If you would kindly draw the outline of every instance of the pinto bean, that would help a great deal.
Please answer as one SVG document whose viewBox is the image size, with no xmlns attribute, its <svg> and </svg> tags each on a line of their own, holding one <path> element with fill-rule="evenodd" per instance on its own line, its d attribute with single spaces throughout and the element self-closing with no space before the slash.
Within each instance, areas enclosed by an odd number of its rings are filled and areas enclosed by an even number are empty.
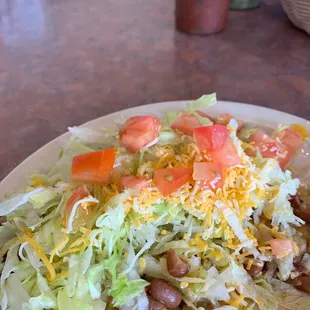
<svg viewBox="0 0 310 310">
<path fill-rule="evenodd" d="M 150 284 L 148 292 L 154 299 L 159 301 L 164 304 L 167 308 L 174 308 L 179 306 L 182 300 L 182 297 L 180 291 L 175 287 L 168 282 L 164 280 L 160 279 L 153 279 Z"/>
<path fill-rule="evenodd" d="M 258 259 L 254 259 L 253 257 L 253 262 L 248 270 L 247 265 L 245 262 L 244 267 L 248 273 L 251 277 L 256 276 L 261 273 L 265 265 L 266 264 L 262 261 Z M 252 259 L 251 257 L 250 259 Z"/>
<path fill-rule="evenodd" d="M 291 205 L 294 211 L 294 214 L 302 219 L 307 223 L 310 223 L 310 205 L 306 203 L 300 195 L 295 195 L 297 196 L 294 196 L 290 199 Z"/>
<path fill-rule="evenodd" d="M 260 274 L 264 267 L 264 265 L 263 263 L 260 267 L 260 265 L 255 265 L 253 263 L 249 269 L 246 269 L 248 273 L 251 277 L 256 276 L 259 274 Z"/>
<path fill-rule="evenodd" d="M 290 284 L 294 286 L 297 289 L 303 291 L 307 293 L 310 293 L 310 276 L 300 276 L 290 281 Z"/>
<path fill-rule="evenodd" d="M 184 276 L 188 273 L 190 269 L 190 265 L 185 262 L 177 255 L 175 250 L 174 249 L 170 249 L 167 253 L 167 267 L 169 274 L 175 277 L 182 277 Z"/>
<path fill-rule="evenodd" d="M 167 307 L 164 304 L 150 296 L 151 295 L 148 295 L 149 307 L 148 309 L 151 310 L 163 310 Z"/>
</svg>

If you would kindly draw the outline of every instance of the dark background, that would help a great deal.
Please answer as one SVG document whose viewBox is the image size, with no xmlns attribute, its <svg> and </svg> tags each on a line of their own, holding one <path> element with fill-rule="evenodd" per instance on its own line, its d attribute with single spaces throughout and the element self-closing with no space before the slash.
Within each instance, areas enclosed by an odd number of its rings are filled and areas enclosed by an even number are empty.
<svg viewBox="0 0 310 310">
<path fill-rule="evenodd" d="M 217 91 L 219 99 L 246 102 L 277 109 L 310 119 L 310 37 L 293 26 L 288 20 L 280 5 L 280 0 L 265 0 L 259 9 L 243 12 L 230 12 L 228 25 L 223 33 L 207 37 L 194 37 L 174 31 L 174 0 L 168 0 L 2 0 L 0 11 L 0 179 L 19 163 L 38 148 L 65 131 L 69 125 L 79 124 L 117 110 L 153 102 L 196 98 L 205 93 Z"/>
</svg>

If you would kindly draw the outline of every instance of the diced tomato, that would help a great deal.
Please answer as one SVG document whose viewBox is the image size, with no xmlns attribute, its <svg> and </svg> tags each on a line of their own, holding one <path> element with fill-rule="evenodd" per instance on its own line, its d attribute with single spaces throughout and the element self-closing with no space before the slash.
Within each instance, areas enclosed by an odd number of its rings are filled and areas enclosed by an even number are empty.
<svg viewBox="0 0 310 310">
<path fill-rule="evenodd" d="M 225 166 L 230 167 L 235 166 L 241 164 L 241 159 L 237 153 L 237 151 L 230 137 L 229 137 L 221 149 L 216 150 L 212 151 L 209 151 L 208 154 L 213 160 L 215 162 L 223 164 Z"/>
<path fill-rule="evenodd" d="M 279 165 L 282 170 L 285 170 L 286 167 L 289 163 L 291 159 L 291 154 L 284 146 L 280 145 L 279 144 L 279 149 L 278 154 L 276 158 L 278 161 Z"/>
<path fill-rule="evenodd" d="M 89 194 L 88 192 L 84 190 L 82 186 L 80 186 L 69 198 L 67 201 L 66 206 L 66 214 L 68 213 L 70 216 L 73 207 L 76 202 L 88 196 Z"/>
<path fill-rule="evenodd" d="M 275 158 L 277 155 L 278 150 L 278 146 L 276 140 L 271 137 L 264 132 L 263 130 L 259 129 L 257 129 L 251 136 L 251 140 L 254 142 L 255 146 L 259 149 L 262 156 L 266 158 Z"/>
<path fill-rule="evenodd" d="M 82 186 L 80 186 L 69 198 L 67 201 L 65 211 L 65 222 L 67 226 L 67 224 L 72 211 L 72 209 L 75 203 L 80 200 L 89 196 L 88 192 L 84 190 Z M 83 226 L 86 222 L 85 223 L 86 218 L 90 215 L 91 211 L 92 210 L 86 210 L 83 208 L 79 207 L 73 223 L 73 230 L 75 231 L 77 227 Z"/>
<path fill-rule="evenodd" d="M 203 126 L 196 116 L 186 112 L 181 112 L 178 116 L 177 118 L 171 126 L 172 129 L 176 129 L 181 132 L 188 135 L 192 136 L 193 134 L 193 130 L 198 127 L 199 127 Z M 207 114 L 201 111 L 198 110 L 196 111 L 200 116 L 208 118 L 214 123 L 214 119 Z"/>
<path fill-rule="evenodd" d="M 251 139 L 254 143 L 256 147 L 260 150 L 261 154 L 264 158 L 273 158 L 277 159 L 282 170 L 284 170 L 291 158 L 292 154 L 291 150 L 284 144 L 282 144 L 282 142 L 279 138 L 279 137 L 275 139 L 266 134 L 263 130 L 259 129 L 258 129 L 251 135 Z M 252 154 L 250 153 L 246 152 L 250 155 Z"/>
<path fill-rule="evenodd" d="M 200 127 L 202 126 L 201 124 L 195 115 L 190 114 L 186 112 L 181 112 L 177 118 L 173 123 L 171 126 L 172 129 L 176 129 L 181 132 L 188 135 L 193 135 L 193 132 L 194 128 Z"/>
<path fill-rule="evenodd" d="M 229 136 L 229 132 L 226 126 L 218 125 L 214 125 L 210 126 L 207 126 L 194 129 L 194 139 L 200 151 L 205 152 L 211 157 L 214 162 L 220 163 L 228 167 L 236 165 L 241 163 L 240 157 L 238 155 L 235 147 L 230 137 Z"/>
<path fill-rule="evenodd" d="M 196 128 L 194 130 L 194 138 L 196 143 L 198 147 L 201 151 L 210 151 L 220 149 L 224 145 L 227 140 L 229 136 L 229 132 L 227 128 L 227 127 L 220 125 L 211 125 L 213 126 L 208 126 Z"/>
<path fill-rule="evenodd" d="M 109 175 L 113 168 L 115 160 L 115 148 L 110 148 L 104 150 L 93 152 L 88 153 L 75 156 L 72 161 L 71 176 L 72 181 L 87 183 L 94 183 L 96 184 L 107 183 Z"/>
<path fill-rule="evenodd" d="M 217 189 L 218 188 L 223 187 L 224 181 L 223 165 L 219 163 L 207 162 L 195 162 L 193 166 L 193 179 L 199 181 L 200 183 L 200 187 L 203 188 Z"/>
<path fill-rule="evenodd" d="M 127 189 L 133 189 L 139 191 L 139 192 L 144 188 L 149 186 L 148 179 L 145 177 L 138 177 L 131 175 L 127 175 L 129 176 L 122 176 L 120 179 L 120 186 L 122 190 Z"/>
<path fill-rule="evenodd" d="M 296 132 L 289 128 L 286 129 L 281 131 L 275 136 L 276 141 L 283 144 L 289 151 L 293 156 L 301 147 L 303 143 L 303 137 L 297 132 Z"/>
<path fill-rule="evenodd" d="M 161 128 L 161 124 L 157 118 L 153 116 L 136 116 L 130 118 L 127 120 L 119 134 L 119 142 L 125 147 L 128 152 L 135 153 L 139 152 L 140 150 L 158 137 L 160 133 Z"/>
<path fill-rule="evenodd" d="M 216 120 L 211 116 L 208 114 L 202 111 L 198 110 L 195 111 L 201 116 L 207 118 L 214 123 L 215 123 Z"/>
<path fill-rule="evenodd" d="M 281 258 L 290 254 L 294 253 L 294 248 L 293 241 L 290 239 L 286 239 L 277 238 L 270 240 L 270 244 L 272 252 L 272 255 L 276 256 L 277 258 Z"/>
<path fill-rule="evenodd" d="M 160 169 L 154 172 L 154 182 L 156 186 L 163 196 L 167 196 L 171 194 L 173 192 L 177 190 L 183 185 L 188 182 L 192 181 L 192 177 L 193 169 L 191 168 L 185 168 L 179 167 L 181 168 L 172 168 Z"/>
<path fill-rule="evenodd" d="M 219 118 L 216 120 L 216 124 L 220 125 L 224 125 L 227 126 L 233 117 L 229 114 L 221 114 Z M 242 127 L 244 123 L 242 120 L 236 120 L 238 125 L 237 131 L 239 131 Z"/>
</svg>

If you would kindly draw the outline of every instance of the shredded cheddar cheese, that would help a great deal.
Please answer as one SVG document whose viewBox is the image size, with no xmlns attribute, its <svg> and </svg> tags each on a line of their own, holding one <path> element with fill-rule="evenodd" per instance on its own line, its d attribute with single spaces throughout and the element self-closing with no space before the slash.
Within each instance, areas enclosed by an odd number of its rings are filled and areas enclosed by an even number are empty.
<svg viewBox="0 0 310 310">
<path fill-rule="evenodd" d="M 22 237 L 18 239 L 22 242 L 26 242 L 33 247 L 39 258 L 40 258 L 47 269 L 49 273 L 49 275 L 48 279 L 51 281 L 53 281 L 55 279 L 56 275 L 55 270 L 53 266 L 50 262 L 42 249 L 39 245 L 35 240 L 28 237 Z"/>
</svg>

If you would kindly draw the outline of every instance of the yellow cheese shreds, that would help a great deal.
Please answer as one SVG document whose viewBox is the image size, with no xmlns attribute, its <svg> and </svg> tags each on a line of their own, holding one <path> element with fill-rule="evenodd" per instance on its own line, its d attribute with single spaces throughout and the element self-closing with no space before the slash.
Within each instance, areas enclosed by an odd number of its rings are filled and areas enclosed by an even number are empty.
<svg viewBox="0 0 310 310">
<path fill-rule="evenodd" d="M 248 256 L 253 255 L 249 252 L 247 251 L 241 254 L 237 255 L 239 259 L 240 260 L 241 260 L 247 257 Z"/>
<path fill-rule="evenodd" d="M 239 239 L 235 238 L 233 239 L 227 240 L 225 243 L 225 245 L 227 248 L 235 250 L 236 249 L 239 247 L 240 243 Z"/>
<path fill-rule="evenodd" d="M 231 295 L 232 298 L 231 299 L 229 302 L 229 306 L 230 305 L 237 308 L 237 309 L 241 309 L 240 308 L 241 303 L 244 301 L 245 296 L 242 294 L 239 295 L 239 296 L 234 292 L 232 292 Z"/>
<path fill-rule="evenodd" d="M 208 243 L 204 241 L 201 237 L 202 234 L 201 233 L 197 233 L 192 240 L 193 240 L 194 245 L 198 246 L 198 248 L 202 250 L 206 250 L 208 247 Z"/>
<path fill-rule="evenodd" d="M 162 197 L 158 190 L 153 190 L 151 191 L 145 188 L 145 189 L 142 190 L 139 196 L 140 197 L 137 197 L 138 204 L 140 209 L 146 209 L 151 205 L 155 204 L 159 199 L 162 199 Z"/>
<path fill-rule="evenodd" d="M 246 269 L 249 270 L 250 270 L 250 269 L 254 262 L 253 259 L 248 259 L 246 265 Z"/>
<path fill-rule="evenodd" d="M 27 237 L 23 237 L 18 239 L 22 242 L 26 242 L 30 245 L 32 246 L 36 253 L 43 263 L 47 269 L 49 273 L 49 280 L 51 281 L 55 279 L 56 275 L 55 269 L 48 259 L 44 252 L 38 243 L 33 239 Z"/>
<path fill-rule="evenodd" d="M 260 250 L 258 251 L 263 252 L 270 251 L 271 249 L 271 247 L 269 246 L 262 246 L 257 248 Z"/>
<path fill-rule="evenodd" d="M 80 237 L 72 243 L 69 247 L 69 249 L 60 253 L 59 256 L 62 257 L 70 253 L 81 252 L 85 250 L 89 243 L 87 239 L 83 237 Z"/>
<path fill-rule="evenodd" d="M 221 260 L 224 256 L 224 255 L 220 250 L 214 249 L 207 255 L 208 258 L 212 257 L 217 261 Z"/>
<path fill-rule="evenodd" d="M 270 231 L 270 233 L 273 237 L 278 238 L 285 238 L 285 232 L 283 232 L 279 231 L 279 227 L 273 227 Z"/>
<path fill-rule="evenodd" d="M 68 271 L 63 271 L 65 270 L 61 271 L 58 275 L 57 273 L 56 279 L 58 279 L 67 278 L 68 276 Z"/>
<path fill-rule="evenodd" d="M 304 139 L 309 137 L 309 133 L 307 129 L 307 128 L 302 125 L 298 124 L 292 124 L 290 127 L 293 131 L 298 132 L 303 138 Z"/>
<path fill-rule="evenodd" d="M 60 266 L 64 264 L 63 259 L 61 259 L 57 262 L 52 264 L 54 265 L 53 266 L 55 270 L 60 267 Z"/>
<path fill-rule="evenodd" d="M 34 237 L 33 236 L 33 234 L 31 230 L 27 228 L 24 228 L 23 233 L 24 231 L 24 234 L 28 236 L 30 238 Z"/>
<path fill-rule="evenodd" d="M 116 189 L 111 188 L 111 186 L 107 185 L 105 186 L 102 187 L 102 188 L 104 200 L 104 202 L 107 202 L 108 201 L 118 194 L 118 192 L 114 190 Z"/>
<path fill-rule="evenodd" d="M 40 175 L 36 174 L 32 176 L 33 187 L 35 187 L 36 188 L 41 186 L 44 187 L 46 186 L 46 177 L 42 175 Z"/>
<path fill-rule="evenodd" d="M 68 254 L 74 253 L 77 252 L 81 252 L 85 250 L 86 246 L 82 246 L 80 247 L 69 249 L 60 253 L 60 256 L 63 257 Z"/>
<path fill-rule="evenodd" d="M 88 237 L 91 233 L 93 231 L 84 227 L 80 227 L 79 229 L 82 234 L 83 232 L 83 236 L 86 237 Z"/>
<path fill-rule="evenodd" d="M 145 270 L 146 266 L 146 262 L 144 258 L 142 257 L 140 258 L 139 259 L 139 269 L 140 273 L 143 273 Z"/>
</svg>

